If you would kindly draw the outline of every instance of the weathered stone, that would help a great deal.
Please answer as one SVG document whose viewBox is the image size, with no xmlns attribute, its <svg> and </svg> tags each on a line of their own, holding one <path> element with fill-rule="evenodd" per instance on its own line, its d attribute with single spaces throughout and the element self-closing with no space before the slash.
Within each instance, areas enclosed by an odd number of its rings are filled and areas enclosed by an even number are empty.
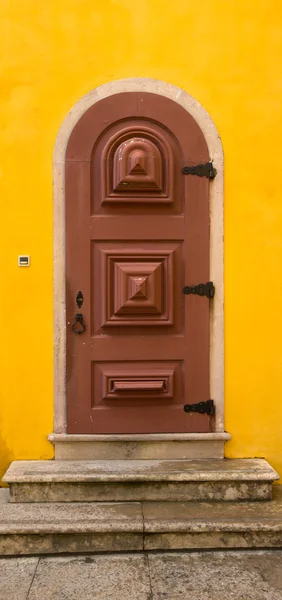
<svg viewBox="0 0 282 600">
<path fill-rule="evenodd" d="M 115 460 L 71 461 L 14 461 L 5 474 L 3 481 L 8 483 L 57 482 L 107 482 L 112 481 L 116 482 L 125 481 L 273 481 L 280 477 L 264 459 L 226 459 L 224 460 Z"/>
<path fill-rule="evenodd" d="M 33 554 L 134 551 L 143 549 L 152 550 L 217 548 L 241 548 L 282 547 L 282 486 L 275 486 L 274 500 L 270 502 L 223 503 L 189 502 L 185 503 L 177 502 L 131 503 L 127 504 L 111 503 L 81 503 L 7 504 L 0 506 L 0 553 L 4 555 L 23 554 Z"/>
<path fill-rule="evenodd" d="M 189 482 L 131 482 L 127 481 L 120 483 L 110 481 L 106 483 L 97 483 L 93 482 L 85 483 L 26 483 L 10 484 L 11 490 L 11 502 L 15 503 L 72 502 L 129 502 L 170 501 L 174 502 L 181 501 L 234 501 L 247 500 L 251 501 L 264 500 L 271 500 L 272 494 L 272 485 L 268 482 Z"/>
<path fill-rule="evenodd" d="M 6 559 L 0 559 L 0 600 L 26 600 L 39 559 L 35 557 L 18 558 L 18 557 L 12 560 Z"/>
<path fill-rule="evenodd" d="M 265 531 L 270 532 L 282 532 L 282 486 L 275 486 L 274 493 L 274 498 L 272 502 L 246 502 L 242 503 L 236 502 L 227 503 L 189 502 L 185 503 L 177 502 L 159 502 L 142 504 L 142 508 L 144 520 L 144 532 L 149 533 L 187 532 L 200 533 L 209 531 L 224 532 L 236 532 L 240 531 L 249 532 Z"/>
<path fill-rule="evenodd" d="M 147 503 L 142 505 L 144 520 L 144 550 L 152 550 L 218 548 L 260 548 L 282 547 L 282 486 L 276 486 L 274 501 L 267 503 L 172 503 Z"/>
<path fill-rule="evenodd" d="M 282 600 L 282 552 L 278 551 L 234 552 L 195 552 L 187 554 L 179 553 L 160 555 L 149 555 L 150 574 L 153 600 L 186 600 L 224 600 L 228 599 L 241 600 Z"/>
<path fill-rule="evenodd" d="M 143 533 L 143 524 L 141 504 L 135 503 L 110 503 L 104 504 L 84 503 L 66 503 L 58 504 L 54 503 L 36 504 L 8 504 L 0 506 L 0 534 L 4 535 L 23 534 L 53 534 L 105 533 L 117 532 L 121 533 Z"/>
<path fill-rule="evenodd" d="M 0 488 L 0 504 L 6 504 L 10 499 L 10 492 L 9 488 Z"/>
<path fill-rule="evenodd" d="M 55 445 L 55 458 L 59 460 L 88 460 L 159 459 L 224 459 L 224 443 L 231 438 L 230 434 L 223 432 L 202 433 L 147 434 L 131 434 L 91 435 L 51 434 L 48 439 Z"/>
<path fill-rule="evenodd" d="M 70 504 L 46 504 L 7 504 L 0 507 L 0 555 L 11 555 L 65 553 L 130 551 L 143 550 L 143 526 L 141 505 L 136 503 L 128 504 Z"/>
<path fill-rule="evenodd" d="M 269 550 L 209 551 L 202 552 L 198 551 L 189 552 L 124 554 L 65 556 L 37 558 L 12 558 L 0 559 L 0 600 L 69 600 L 88 600 L 96 598 L 100 600 L 175 600 L 233 600 L 282 600 L 282 552 Z"/>
<path fill-rule="evenodd" d="M 278 476 L 265 460 L 237 459 L 233 460 L 164 460 L 76 461 L 14 461 L 3 479 L 11 485 L 11 502 L 63 502 L 72 501 L 76 502 L 117 501 L 158 501 L 162 500 L 175 501 L 209 500 L 218 501 L 255 500 L 271 500 L 272 483 Z"/>
<path fill-rule="evenodd" d="M 113 556 L 109 557 L 103 556 L 89 556 L 66 558 L 45 558 L 40 561 L 29 595 L 29 600 L 92 600 L 96 598 L 102 600 L 147 600 L 150 596 L 150 584 L 146 556 Z"/>
<path fill-rule="evenodd" d="M 257 531 L 241 531 L 237 532 L 213 531 L 200 532 L 196 533 L 190 532 L 185 533 L 181 532 L 173 533 L 145 534 L 144 539 L 144 550 L 157 550 L 161 551 L 174 550 L 217 549 L 231 549 L 238 548 L 242 549 L 255 548 L 282 548 L 282 531 L 278 532 L 267 532 L 259 530 Z"/>
<path fill-rule="evenodd" d="M 143 550 L 143 534 L 131 532 L 120 533 L 107 531 L 103 533 L 62 533 L 55 534 L 42 533 L 40 534 L 0 535 L 0 554 L 4 556 L 17 555 L 23 555 L 66 554 L 78 554 L 87 552 L 91 553 L 100 552 L 130 552 Z"/>
<path fill-rule="evenodd" d="M 274 500 L 270 502 L 251 502 L 250 499 L 270 499 L 272 481 L 277 475 L 264 460 L 228 461 L 95 461 L 84 464 L 70 461 L 52 462 L 25 461 L 13 463 L 5 479 L 11 482 L 12 499 L 24 502 L 0 503 L 0 551 L 3 555 L 129 551 L 145 549 L 152 550 L 181 549 L 282 547 L 282 486 L 274 486 Z M 118 502 L 124 497 L 131 502 Z M 139 503 L 137 499 L 154 501 Z M 102 503 L 110 498 L 113 502 Z"/>
</svg>

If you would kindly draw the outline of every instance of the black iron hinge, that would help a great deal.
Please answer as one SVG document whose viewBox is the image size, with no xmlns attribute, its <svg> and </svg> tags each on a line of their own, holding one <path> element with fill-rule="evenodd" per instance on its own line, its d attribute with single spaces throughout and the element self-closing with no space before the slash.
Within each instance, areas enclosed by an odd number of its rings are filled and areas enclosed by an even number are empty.
<svg viewBox="0 0 282 600">
<path fill-rule="evenodd" d="M 195 413 L 206 414 L 212 417 L 215 413 L 215 409 L 214 402 L 213 400 L 209 400 L 204 402 L 200 402 L 196 404 L 188 404 L 184 405 L 184 411 L 188 413 Z"/>
<path fill-rule="evenodd" d="M 204 164 L 200 164 L 193 166 L 186 166 L 182 168 L 182 173 L 186 175 L 195 175 L 201 177 L 205 177 L 211 179 L 215 178 L 215 177 L 217 173 L 216 169 L 214 168 L 212 162 L 211 162 Z"/>
<path fill-rule="evenodd" d="M 208 282 L 205 284 L 199 284 L 195 286 L 185 286 L 183 289 L 183 293 L 187 295 L 192 294 L 203 296 L 206 296 L 210 298 L 214 297 L 215 293 L 215 288 L 213 284 L 213 282 Z"/>
</svg>

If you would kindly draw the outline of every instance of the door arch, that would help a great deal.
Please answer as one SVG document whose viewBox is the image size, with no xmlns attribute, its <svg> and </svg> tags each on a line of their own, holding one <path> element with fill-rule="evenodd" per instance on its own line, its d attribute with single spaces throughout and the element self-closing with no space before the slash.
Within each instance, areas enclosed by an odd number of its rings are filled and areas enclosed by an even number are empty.
<svg viewBox="0 0 282 600">
<path fill-rule="evenodd" d="M 208 149 L 210 158 L 217 170 L 217 176 L 210 185 L 210 274 L 216 288 L 216 292 L 210 316 L 210 387 L 211 397 L 215 400 L 216 410 L 215 431 L 220 432 L 224 431 L 223 420 L 223 377 L 224 373 L 223 366 L 223 157 L 220 139 L 214 125 L 206 111 L 193 99 L 185 92 L 169 84 L 149 79 L 129 79 L 109 83 L 94 90 L 79 101 L 67 116 L 58 134 L 54 154 L 54 302 L 55 324 L 55 412 L 54 429 L 55 433 L 66 433 L 66 338 L 65 315 L 66 300 L 65 293 L 65 169 L 66 149 L 71 135 L 76 125 L 89 109 L 102 99 L 118 94 L 132 92 L 153 93 L 173 101 L 190 114 L 199 126 L 205 139 Z"/>
</svg>

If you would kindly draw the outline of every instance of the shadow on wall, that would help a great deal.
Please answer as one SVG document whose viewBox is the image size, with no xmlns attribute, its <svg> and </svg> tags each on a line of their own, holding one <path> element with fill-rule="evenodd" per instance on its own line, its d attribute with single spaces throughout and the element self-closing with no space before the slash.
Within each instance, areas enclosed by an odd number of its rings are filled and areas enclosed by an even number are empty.
<svg viewBox="0 0 282 600">
<path fill-rule="evenodd" d="M 9 449 L 5 442 L 0 433 L 0 464 L 1 464 L 0 471 L 0 487 L 8 487 L 7 484 L 6 484 L 2 482 L 2 478 L 10 465 L 14 458 L 13 454 Z M 1 433 L 1 425 L 0 427 L 0 431 Z"/>
</svg>

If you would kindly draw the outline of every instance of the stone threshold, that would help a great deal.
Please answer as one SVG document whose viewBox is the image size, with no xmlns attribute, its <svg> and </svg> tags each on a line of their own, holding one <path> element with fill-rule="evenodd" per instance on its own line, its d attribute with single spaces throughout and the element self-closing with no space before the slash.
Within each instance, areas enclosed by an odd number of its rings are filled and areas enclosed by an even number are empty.
<svg viewBox="0 0 282 600">
<path fill-rule="evenodd" d="M 16 504 L 0 503 L 0 551 L 3 556 L 14 555 L 48 554 L 96 552 L 111 552 L 153 550 L 175 550 L 216 548 L 275 548 L 282 547 L 282 486 L 275 486 L 274 501 L 265 503 L 228 503 L 188 502 L 109 503 L 101 504 L 92 503 L 38 504 Z"/>
<path fill-rule="evenodd" d="M 53 433 L 48 436 L 49 441 L 54 442 L 71 442 L 104 441 L 108 442 L 115 441 L 160 441 L 207 441 L 218 440 L 227 441 L 231 439 L 231 435 L 226 432 L 212 432 L 210 433 L 165 433 L 143 434 L 77 434 Z"/>
<path fill-rule="evenodd" d="M 76 460 L 101 459 L 179 459 L 224 458 L 224 443 L 232 438 L 227 432 L 214 432 L 212 433 L 175 433 L 153 434 L 77 434 L 53 433 L 48 436 L 49 441 L 55 445 L 55 459 L 61 460 L 78 459 Z"/>
</svg>

